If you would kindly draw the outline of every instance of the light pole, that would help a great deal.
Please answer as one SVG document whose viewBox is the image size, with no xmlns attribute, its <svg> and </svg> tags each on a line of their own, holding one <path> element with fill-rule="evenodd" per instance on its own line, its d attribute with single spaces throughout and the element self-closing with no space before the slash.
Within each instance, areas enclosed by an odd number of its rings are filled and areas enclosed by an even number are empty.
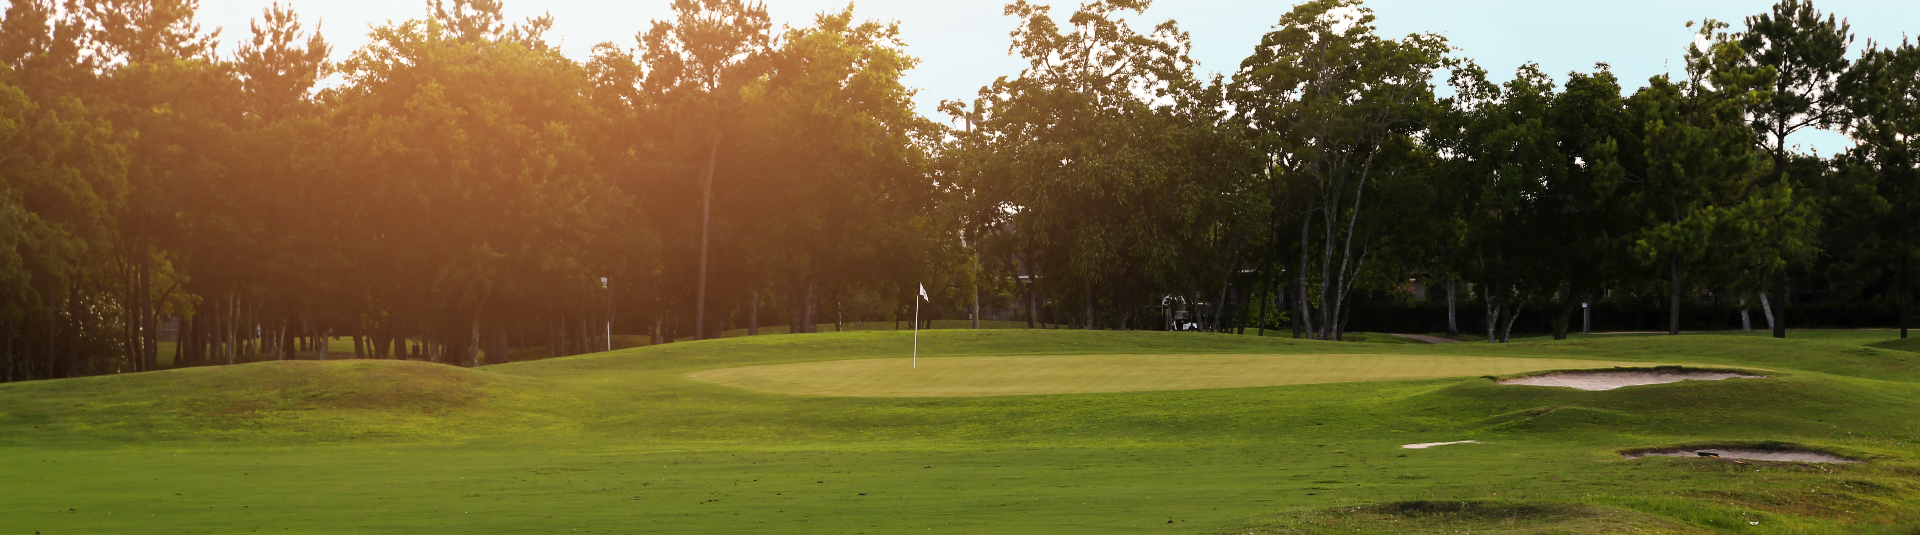
<svg viewBox="0 0 1920 535">
<path fill-rule="evenodd" d="M 1591 335 L 1591 311 L 1589 303 L 1582 303 L 1583 319 L 1583 335 Z"/>
</svg>

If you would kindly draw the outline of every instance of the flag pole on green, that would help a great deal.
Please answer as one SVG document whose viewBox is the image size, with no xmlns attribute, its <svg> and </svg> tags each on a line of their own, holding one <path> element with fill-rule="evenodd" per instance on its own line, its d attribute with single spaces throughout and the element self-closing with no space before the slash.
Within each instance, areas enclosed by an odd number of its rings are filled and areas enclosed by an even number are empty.
<svg viewBox="0 0 1920 535">
<path fill-rule="evenodd" d="M 929 298 L 923 283 L 919 284 L 919 293 L 915 300 L 914 334 L 913 351 L 912 367 L 917 370 L 917 347 L 918 329 L 919 325 L 918 318 L 919 305 L 921 300 L 927 300 L 930 304 L 930 298 Z"/>
</svg>

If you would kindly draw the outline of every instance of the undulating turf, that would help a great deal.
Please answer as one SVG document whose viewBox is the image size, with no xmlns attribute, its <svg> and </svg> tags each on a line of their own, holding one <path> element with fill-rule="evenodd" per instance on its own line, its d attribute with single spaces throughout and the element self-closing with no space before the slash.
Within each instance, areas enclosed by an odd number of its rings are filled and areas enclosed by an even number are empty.
<svg viewBox="0 0 1920 535">
<path fill-rule="evenodd" d="M 1920 337 L 1911 337 L 1902 339 L 1894 339 L 1875 342 L 1865 345 L 1881 348 L 1912 352 L 1920 352 Z"/>
<path fill-rule="evenodd" d="M 1768 380 L 1688 382 L 1600 391 L 1501 385 L 1479 376 L 1190 390 L 970 397 L 851 397 L 764 393 L 692 380 L 687 374 L 739 366 L 898 358 L 911 350 L 908 333 L 864 332 L 734 338 L 471 369 L 413 362 L 359 361 L 274 363 L 0 385 L 0 533 L 1434 533 L 1466 531 L 1481 533 L 1913 533 L 1920 524 L 1920 353 L 1869 346 L 1892 337 L 1797 332 L 1785 341 L 1758 336 L 1600 337 L 1505 344 L 1391 345 L 1204 334 L 1038 330 L 937 330 L 920 334 L 923 357 L 1089 355 L 1418 355 L 1694 364 L 1768 370 Z M 1733 463 L 1699 458 L 1621 458 L 1632 447 L 1769 442 L 1798 444 L 1869 461 L 1858 464 Z M 1402 444 L 1469 439 L 1480 442 L 1409 451 Z"/>
<path fill-rule="evenodd" d="M 694 379 L 757 391 L 790 394 L 842 396 L 943 397 L 1189 390 L 1325 383 L 1404 380 L 1505 374 L 1558 369 L 1601 368 L 1631 364 L 1623 361 L 1433 355 L 1288 354 L 1284 355 L 1151 354 L 1147 355 L 1104 355 L 933 357 L 922 359 L 854 359 L 712 369 L 689 374 Z"/>
</svg>

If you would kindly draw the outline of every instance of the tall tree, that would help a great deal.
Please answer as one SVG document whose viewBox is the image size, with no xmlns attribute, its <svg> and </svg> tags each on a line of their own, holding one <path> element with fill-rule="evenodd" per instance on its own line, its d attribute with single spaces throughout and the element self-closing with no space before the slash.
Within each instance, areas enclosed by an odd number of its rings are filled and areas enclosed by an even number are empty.
<svg viewBox="0 0 1920 535">
<path fill-rule="evenodd" d="M 430 18 L 374 28 L 373 41 L 341 66 L 350 83 L 337 94 L 341 106 L 334 118 L 354 143 L 346 149 L 353 170 L 338 187 L 355 196 L 351 205 L 364 212 L 358 232 L 381 237 L 378 247 L 364 248 L 362 262 L 393 266 L 396 271 L 384 274 L 439 308 L 441 340 L 465 342 L 464 362 L 505 362 L 499 334 L 508 320 L 532 320 L 528 311 L 541 310 L 547 296 L 578 296 L 598 287 L 598 272 L 628 253 L 639 254 L 622 236 L 645 237 L 646 231 L 613 233 L 626 224 L 632 200 L 611 186 L 582 139 L 594 137 L 603 128 L 588 101 L 589 72 L 539 40 L 543 18 L 505 27 L 495 4 L 460 2 Z M 346 319 L 349 328 L 359 329 L 357 316 Z M 610 260 L 596 251 L 616 251 Z"/>
<path fill-rule="evenodd" d="M 1727 24 L 1707 19 L 1700 26 L 1697 41 L 1689 46 L 1685 57 L 1686 77 L 1676 81 L 1666 75 L 1656 76 L 1628 101 L 1644 155 L 1644 171 L 1633 172 L 1618 159 L 1617 145 L 1603 150 L 1609 175 L 1602 189 L 1631 185 L 1625 194 L 1644 223 L 1634 237 L 1633 254 L 1645 265 L 1664 268 L 1668 286 L 1670 335 L 1680 333 L 1680 305 L 1690 289 L 1689 280 L 1747 277 L 1763 280 L 1780 272 L 1788 261 L 1811 252 L 1811 217 L 1805 204 L 1795 201 L 1790 183 L 1767 181 L 1769 163 L 1752 142 L 1753 133 L 1744 120 L 1748 109 L 1768 96 L 1764 89 L 1771 84 L 1771 69 L 1743 66 L 1744 50 L 1723 31 Z"/>
<path fill-rule="evenodd" d="M 1157 304 L 1165 292 L 1185 294 L 1202 289 L 1192 274 L 1233 269 L 1211 261 L 1211 252 L 1240 242 L 1223 237 L 1236 229 L 1226 208 L 1251 176 L 1253 160 L 1217 128 L 1220 87 L 1194 79 L 1187 35 L 1169 20 L 1145 34 L 1132 29 L 1123 14 L 1144 12 L 1150 3 L 1133 0 L 1084 2 L 1062 25 L 1044 6 L 1016 0 L 1004 12 L 1019 19 L 1010 48 L 1028 63 L 1017 78 L 1004 78 L 983 89 L 975 110 L 989 144 L 974 147 L 992 151 L 996 169 L 971 191 L 977 212 L 1005 212 L 1013 240 L 1041 291 L 1060 301 L 1083 328 L 1097 328 L 1105 317 L 1128 320 L 1132 311 Z M 1104 302 L 1114 314 L 1102 315 L 1097 307 Z"/>
<path fill-rule="evenodd" d="M 1532 65 L 1522 66 L 1511 81 L 1498 86 L 1488 83 L 1476 67 L 1459 69 L 1455 77 L 1456 95 L 1445 100 L 1456 109 L 1452 119 L 1436 124 L 1431 137 L 1448 156 L 1449 195 L 1464 205 L 1458 211 L 1465 224 L 1466 238 L 1459 263 L 1478 276 L 1488 311 L 1489 342 L 1507 339 L 1522 307 L 1550 305 L 1557 340 L 1565 338 L 1572 309 L 1597 284 L 1609 250 L 1619 246 L 1610 238 L 1622 228 L 1620 217 L 1596 188 L 1598 146 L 1627 136 L 1625 112 L 1618 84 L 1603 64 L 1595 74 L 1572 73 L 1564 92 L 1555 93 L 1554 81 Z"/>
<path fill-rule="evenodd" d="M 1841 182 L 1867 191 L 1864 202 L 1857 200 L 1834 207 L 1849 240 L 1848 257 L 1861 265 L 1845 273 L 1860 278 L 1890 272 L 1898 306 L 1900 337 L 1908 337 L 1914 264 L 1920 261 L 1920 46 L 1904 39 L 1899 45 L 1885 49 L 1871 46 L 1842 80 L 1851 118 L 1846 130 L 1859 143 L 1839 162 L 1843 173 L 1855 177 Z"/>
<path fill-rule="evenodd" d="M 824 301 L 838 317 L 872 311 L 848 309 L 856 294 L 893 297 L 922 271 L 904 267 L 924 258 L 936 198 L 922 141 L 938 129 L 912 110 L 911 92 L 900 79 L 917 61 L 905 53 L 897 25 L 857 20 L 851 8 L 820 13 L 811 27 L 788 29 L 768 58 L 766 78 L 748 87 L 744 103 L 747 117 L 738 145 L 749 161 L 727 193 L 737 203 L 733 216 L 745 231 L 736 241 L 749 252 L 742 261 L 757 275 L 745 277 L 732 293 L 734 303 L 762 288 L 775 287 L 799 305 L 800 331 L 828 321 L 812 320 Z"/>
<path fill-rule="evenodd" d="M 1375 224 L 1394 220 L 1387 214 L 1392 204 L 1370 203 L 1384 190 L 1396 187 L 1395 182 L 1417 178 L 1408 164 L 1418 160 L 1419 146 L 1413 138 L 1433 112 L 1434 99 L 1431 81 L 1434 71 L 1448 64 L 1446 41 L 1436 34 L 1416 34 L 1397 41 L 1376 35 L 1373 13 L 1356 0 L 1321 0 L 1298 5 L 1280 20 L 1235 74 L 1235 106 L 1265 135 L 1263 148 L 1295 179 L 1305 181 L 1307 192 L 1300 224 L 1300 253 L 1294 279 L 1297 298 L 1295 307 L 1312 339 L 1339 339 L 1351 296 L 1381 244 Z"/>
<path fill-rule="evenodd" d="M 699 231 L 694 306 L 694 339 L 707 338 L 707 297 L 714 177 L 726 128 L 739 106 L 740 91 L 747 83 L 760 77 L 772 40 L 770 19 L 763 3 L 740 0 L 674 0 L 672 21 L 654 21 L 651 29 L 639 36 L 641 61 L 646 65 L 646 85 L 658 96 L 655 101 L 673 125 L 677 143 L 687 148 L 677 158 L 702 157 L 699 178 Z"/>
<path fill-rule="evenodd" d="M 1747 31 L 1738 37 L 1745 53 L 1742 64 L 1749 67 L 1770 68 L 1773 72 L 1771 83 L 1761 88 L 1769 92 L 1748 107 L 1749 120 L 1758 135 L 1755 141 L 1771 156 L 1772 182 L 1790 182 L 1788 136 L 1810 128 L 1831 128 L 1845 123 L 1844 93 L 1836 89 L 1836 83 L 1850 66 L 1845 54 L 1853 39 L 1849 24 L 1830 15 L 1824 16 L 1806 0 L 1780 0 L 1769 12 L 1746 18 Z M 1783 276 L 1769 283 L 1780 295 L 1780 299 L 1771 300 L 1774 338 L 1785 338 L 1788 298 L 1785 280 Z"/>
<path fill-rule="evenodd" d="M 236 50 L 235 67 L 248 97 L 250 111 L 268 120 L 274 120 L 299 111 L 298 107 L 310 104 L 311 93 L 319 79 L 327 74 L 328 58 L 332 50 L 317 27 L 311 31 L 303 31 L 298 14 L 276 2 L 263 10 L 261 17 L 250 21 L 251 38 Z"/>
<path fill-rule="evenodd" d="M 132 362 L 98 363 L 93 359 L 118 352 L 99 344 L 103 324 L 112 317 L 99 312 L 114 303 L 94 299 L 95 288 L 111 287 L 116 277 L 111 269 L 120 237 L 116 219 L 126 202 L 127 137 L 70 97 L 39 103 L 11 83 L 16 75 L 11 67 L 0 66 L 0 217 L 0 382 L 63 377 L 136 369 Z"/>
</svg>

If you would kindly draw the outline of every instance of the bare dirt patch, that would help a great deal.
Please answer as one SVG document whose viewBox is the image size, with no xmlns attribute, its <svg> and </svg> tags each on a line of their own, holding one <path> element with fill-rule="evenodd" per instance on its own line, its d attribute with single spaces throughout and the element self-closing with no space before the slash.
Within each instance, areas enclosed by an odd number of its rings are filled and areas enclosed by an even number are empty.
<svg viewBox="0 0 1920 535">
<path fill-rule="evenodd" d="M 1697 370 L 1674 367 L 1654 368 L 1627 368 L 1596 370 L 1560 371 L 1500 380 L 1500 384 L 1567 387 L 1592 391 L 1610 390 L 1630 386 L 1662 384 L 1693 380 L 1709 381 L 1742 378 L 1763 378 L 1764 376 L 1724 370 Z"/>
</svg>

